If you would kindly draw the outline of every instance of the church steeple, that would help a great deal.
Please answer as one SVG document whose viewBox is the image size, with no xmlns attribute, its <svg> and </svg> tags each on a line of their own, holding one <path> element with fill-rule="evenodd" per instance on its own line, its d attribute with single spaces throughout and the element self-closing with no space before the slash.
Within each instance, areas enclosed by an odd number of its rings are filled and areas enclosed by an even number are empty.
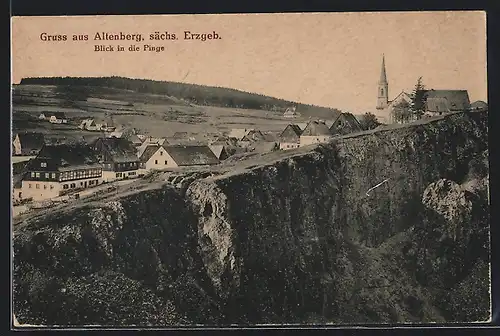
<svg viewBox="0 0 500 336">
<path fill-rule="evenodd" d="M 381 72 L 379 83 L 387 83 L 386 71 L 385 64 L 385 57 L 383 53 L 382 57 L 382 61 Z"/>
<path fill-rule="evenodd" d="M 379 110 L 382 110 L 388 107 L 388 83 L 386 74 L 385 61 L 385 57 L 386 56 L 382 55 L 382 61 L 380 77 L 378 84 L 378 95 L 377 104 L 376 108 Z"/>
</svg>

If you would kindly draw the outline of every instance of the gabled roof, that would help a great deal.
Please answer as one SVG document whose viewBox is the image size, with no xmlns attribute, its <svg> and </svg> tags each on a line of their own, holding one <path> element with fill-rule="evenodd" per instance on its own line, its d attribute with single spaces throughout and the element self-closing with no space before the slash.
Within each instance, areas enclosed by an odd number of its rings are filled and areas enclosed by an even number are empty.
<svg viewBox="0 0 500 336">
<path fill-rule="evenodd" d="M 40 133 L 37 133 L 31 132 L 29 133 L 18 133 L 19 140 L 21 144 L 21 149 L 22 153 L 27 153 L 33 150 L 39 150 L 43 147 L 45 143 L 45 139 L 44 134 Z"/>
<path fill-rule="evenodd" d="M 330 131 L 324 122 L 322 122 L 314 120 L 315 121 L 310 121 L 305 128 L 302 133 L 301 136 L 322 136 L 331 135 Z"/>
<path fill-rule="evenodd" d="M 93 143 L 95 149 L 102 153 L 107 153 L 111 158 L 113 162 L 128 162 L 137 161 L 138 159 L 136 154 L 136 150 L 132 143 L 126 139 L 113 137 L 109 138 L 103 138 L 101 137 Z"/>
<path fill-rule="evenodd" d="M 264 140 L 265 138 L 264 134 L 259 130 L 250 129 L 242 139 L 241 137 L 241 140 L 246 141 L 255 141 Z"/>
<path fill-rule="evenodd" d="M 209 165 L 218 164 L 219 160 L 208 146 L 162 146 L 172 158 L 178 166 L 205 165 Z"/>
<path fill-rule="evenodd" d="M 306 128 L 308 123 L 296 123 L 296 124 L 301 130 L 301 131 L 305 129 Z"/>
<path fill-rule="evenodd" d="M 86 144 L 77 143 L 73 144 L 45 145 L 40 151 L 36 158 L 28 162 L 30 162 L 29 166 L 31 167 L 31 163 L 35 163 L 43 159 L 46 159 L 51 161 L 52 168 L 58 169 L 75 166 L 98 165 L 98 159 L 92 147 Z"/>
<path fill-rule="evenodd" d="M 301 129 L 298 125 L 294 124 L 290 124 L 286 126 L 284 130 L 280 133 L 279 138 L 281 142 L 295 142 L 299 140 L 302 133 Z"/>
<path fill-rule="evenodd" d="M 53 116 L 57 118 L 58 119 L 65 119 L 66 117 L 64 112 L 52 112 L 47 114 L 50 116 Z"/>
<path fill-rule="evenodd" d="M 470 102 L 467 90 L 423 90 L 426 103 L 426 110 L 431 112 L 456 111 L 461 111 L 466 110 L 470 108 Z"/>
<path fill-rule="evenodd" d="M 145 163 L 156 153 L 161 146 L 156 144 L 150 144 L 143 150 L 141 156 L 140 154 L 139 160 L 140 162 Z"/>
<path fill-rule="evenodd" d="M 342 112 L 338 117 L 330 128 L 330 133 L 333 135 L 341 135 L 350 133 L 354 132 L 358 132 L 363 130 L 361 125 L 354 115 L 352 113 Z"/>
</svg>

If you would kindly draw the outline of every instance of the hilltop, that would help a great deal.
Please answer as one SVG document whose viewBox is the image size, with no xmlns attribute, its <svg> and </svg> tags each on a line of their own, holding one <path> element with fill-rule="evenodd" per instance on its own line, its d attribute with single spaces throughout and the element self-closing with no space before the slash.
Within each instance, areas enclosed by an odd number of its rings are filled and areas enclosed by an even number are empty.
<svg viewBox="0 0 500 336">
<path fill-rule="evenodd" d="M 192 104 L 202 106 L 222 107 L 284 112 L 288 107 L 295 106 L 297 111 L 304 116 L 322 118 L 333 118 L 340 113 L 338 109 L 299 103 L 255 93 L 247 92 L 235 89 L 194 84 L 165 81 L 159 81 L 144 79 L 135 79 L 113 76 L 111 77 L 40 77 L 22 78 L 20 85 L 54 85 L 60 87 L 71 87 L 72 97 L 78 100 L 84 100 L 97 91 L 111 89 L 127 90 L 133 93 L 137 93 L 161 95 L 182 101 L 187 104 Z"/>
</svg>

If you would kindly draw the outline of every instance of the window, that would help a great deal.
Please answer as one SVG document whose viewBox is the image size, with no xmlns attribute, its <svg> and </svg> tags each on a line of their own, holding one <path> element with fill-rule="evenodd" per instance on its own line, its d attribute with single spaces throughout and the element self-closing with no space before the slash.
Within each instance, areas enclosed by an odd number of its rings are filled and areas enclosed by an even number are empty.
<svg viewBox="0 0 500 336">
<path fill-rule="evenodd" d="M 158 164 L 158 160 L 155 160 L 155 164 Z"/>
<path fill-rule="evenodd" d="M 71 183 L 70 187 L 73 188 L 77 187 L 76 186 L 76 184 L 75 183 Z"/>
<path fill-rule="evenodd" d="M 40 173 L 38 172 L 35 174 L 38 179 L 40 177 Z"/>
<path fill-rule="evenodd" d="M 49 173 L 45 173 L 45 178 L 49 178 L 50 176 L 50 174 Z"/>
<path fill-rule="evenodd" d="M 160 150 L 160 156 L 164 155 L 163 154 L 162 150 L 161 152 Z"/>
<path fill-rule="evenodd" d="M 42 189 L 47 189 L 47 185 L 45 183 L 43 186 L 44 188 Z"/>
<path fill-rule="evenodd" d="M 54 173 L 51 174 L 51 175 L 54 180 L 56 178 L 56 174 Z"/>
<path fill-rule="evenodd" d="M 68 189 L 68 184 L 64 184 L 63 187 L 63 189 Z"/>
<path fill-rule="evenodd" d="M 35 172 L 31 172 L 31 177 L 35 177 Z"/>
<path fill-rule="evenodd" d="M 54 187 L 53 185 L 50 185 L 50 188 L 51 190 L 55 188 Z"/>
<path fill-rule="evenodd" d="M 47 167 L 47 163 L 45 162 L 41 162 L 41 167 Z"/>
<path fill-rule="evenodd" d="M 32 184 L 30 184 L 29 183 L 28 188 L 32 188 Z"/>
<path fill-rule="evenodd" d="M 168 163 L 167 159 L 166 161 L 165 159 L 164 164 L 167 165 Z"/>
<path fill-rule="evenodd" d="M 80 182 L 80 186 L 83 186 L 83 182 Z"/>
<path fill-rule="evenodd" d="M 38 189 L 39 189 L 39 184 L 36 184 L 35 188 Z"/>
</svg>

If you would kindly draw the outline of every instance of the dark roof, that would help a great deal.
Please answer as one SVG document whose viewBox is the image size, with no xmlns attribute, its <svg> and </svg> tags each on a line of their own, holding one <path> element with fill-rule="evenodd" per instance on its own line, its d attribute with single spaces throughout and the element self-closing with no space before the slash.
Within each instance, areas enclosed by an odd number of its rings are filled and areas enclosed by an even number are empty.
<svg viewBox="0 0 500 336">
<path fill-rule="evenodd" d="M 324 122 L 316 121 L 310 121 L 305 128 L 302 133 L 301 136 L 320 136 L 331 135 L 330 131 Z"/>
<path fill-rule="evenodd" d="M 485 109 L 489 106 L 488 105 L 486 102 L 479 100 L 472 103 L 471 104 L 471 108 L 476 109 Z"/>
<path fill-rule="evenodd" d="M 52 112 L 47 114 L 50 116 L 54 116 L 58 119 L 62 119 L 66 118 L 65 113 L 63 112 Z"/>
<path fill-rule="evenodd" d="M 423 90 L 426 103 L 426 110 L 432 112 L 442 112 L 461 111 L 466 110 L 470 108 L 470 102 L 467 90 Z"/>
<path fill-rule="evenodd" d="M 131 142 L 126 139 L 113 137 L 107 138 L 103 138 L 101 137 L 96 140 L 93 145 L 96 150 L 102 154 L 105 154 L 105 156 L 109 156 L 109 159 L 115 162 L 127 162 L 138 161 L 135 148 L 132 142 Z"/>
<path fill-rule="evenodd" d="M 49 169 L 48 170 L 65 168 L 68 167 L 79 166 L 98 165 L 98 159 L 92 147 L 86 144 L 77 143 L 74 144 L 45 145 L 40 151 L 36 158 L 30 161 L 29 167 L 36 165 L 38 170 L 38 162 L 42 160 L 46 160 L 50 161 Z"/>
<path fill-rule="evenodd" d="M 181 166 L 200 165 L 209 165 L 218 164 L 219 160 L 208 146 L 162 146 L 173 159 L 177 165 Z"/>
<path fill-rule="evenodd" d="M 286 126 L 286 128 L 280 133 L 279 137 L 280 141 L 285 142 L 294 142 L 299 140 L 302 133 L 301 129 L 298 125 L 294 124 L 290 124 Z"/>
<path fill-rule="evenodd" d="M 149 144 L 144 150 L 139 159 L 139 161 L 144 163 L 148 161 L 152 156 L 161 146 L 157 144 Z"/>
<path fill-rule="evenodd" d="M 29 161 L 31 160 L 30 158 L 30 160 L 12 163 L 12 171 L 13 175 L 20 174 L 24 172 L 25 172 L 25 168 L 27 167 Z"/>
<path fill-rule="evenodd" d="M 335 121 L 330 128 L 330 133 L 333 135 L 342 135 L 355 132 L 359 132 L 363 130 L 361 125 L 353 114 L 346 112 L 342 112 Z"/>
<path fill-rule="evenodd" d="M 18 133 L 19 138 L 21 145 L 21 150 L 23 154 L 28 154 L 33 150 L 39 150 L 44 146 L 45 142 L 45 138 L 43 134 L 41 133 Z"/>
</svg>

